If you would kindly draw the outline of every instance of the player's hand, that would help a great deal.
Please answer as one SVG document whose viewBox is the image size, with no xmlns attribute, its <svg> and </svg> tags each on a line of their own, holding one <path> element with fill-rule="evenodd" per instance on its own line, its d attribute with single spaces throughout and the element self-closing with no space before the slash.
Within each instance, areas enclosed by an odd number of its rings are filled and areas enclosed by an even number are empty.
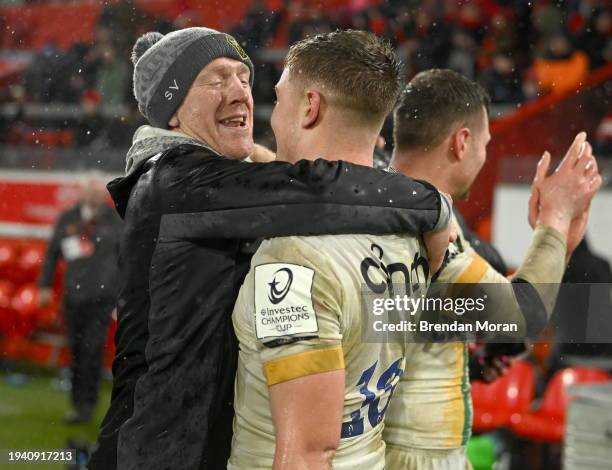
<svg viewBox="0 0 612 470">
<path fill-rule="evenodd" d="M 562 161 L 553 174 L 547 176 L 551 158 L 549 153 L 545 152 L 539 163 L 534 180 L 529 205 L 529 221 L 532 227 L 539 224 L 551 226 L 567 236 L 573 220 L 581 216 L 587 210 L 593 197 L 601 185 L 601 180 L 591 146 L 586 140 L 586 134 L 582 131 L 576 137 Z"/>
<path fill-rule="evenodd" d="M 261 145 L 256 143 L 254 147 L 253 153 L 250 155 L 250 159 L 254 162 L 268 162 L 276 160 L 276 154 L 267 148 Z"/>
<path fill-rule="evenodd" d="M 589 202 L 586 209 L 579 215 L 573 219 L 570 225 L 568 233 L 567 244 L 566 261 L 569 261 L 574 251 L 583 239 L 585 235 L 586 231 L 591 203 Z M 595 158 L 593 158 L 592 163 L 586 171 L 586 178 L 596 178 L 599 174 L 597 162 Z M 583 157 L 592 155 L 592 146 L 586 141 L 585 155 Z"/>
<path fill-rule="evenodd" d="M 550 154 L 546 150 L 540 159 L 537 165 L 536 174 L 532 183 L 530 196 L 528 204 L 528 222 L 532 229 L 535 229 L 537 221 L 539 217 L 540 209 L 540 197 L 538 185 L 546 176 L 550 162 Z"/>
<path fill-rule="evenodd" d="M 40 288 L 38 292 L 38 304 L 40 308 L 44 308 L 50 305 L 52 297 L 52 289 L 50 288 Z"/>
</svg>

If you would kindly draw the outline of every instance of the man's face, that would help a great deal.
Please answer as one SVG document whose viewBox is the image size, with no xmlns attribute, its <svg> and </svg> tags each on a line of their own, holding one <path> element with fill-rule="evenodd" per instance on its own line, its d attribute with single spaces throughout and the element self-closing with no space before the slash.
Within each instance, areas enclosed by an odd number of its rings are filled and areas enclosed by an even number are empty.
<svg viewBox="0 0 612 470">
<path fill-rule="evenodd" d="M 289 69 L 285 68 L 275 88 L 276 96 L 276 100 L 271 119 L 271 126 L 276 139 L 277 149 L 277 159 L 280 160 L 294 162 L 300 159 L 295 153 L 296 141 L 299 135 L 299 121 L 300 97 L 299 90 L 295 83 L 290 78 L 290 74 Z"/>
<path fill-rule="evenodd" d="M 491 137 L 489 131 L 489 123 L 487 113 L 483 107 L 482 117 L 477 120 L 475 125 L 471 126 L 472 131 L 470 135 L 466 153 L 462 162 L 462 167 L 459 173 L 461 178 L 460 185 L 460 191 L 452 197 L 458 199 L 466 199 L 469 195 L 472 186 L 486 160 L 487 153 L 486 149 Z"/>
<path fill-rule="evenodd" d="M 251 154 L 253 150 L 253 100 L 249 83 L 250 71 L 246 65 L 239 61 L 227 58 L 218 58 L 208 64 L 198 75 L 191 86 L 183 102 L 170 122 L 171 126 L 207 144 L 220 154 L 228 158 L 241 159 Z"/>
<path fill-rule="evenodd" d="M 104 204 L 108 195 L 108 192 L 104 180 L 96 176 L 90 176 L 81 182 L 81 202 L 91 207 L 98 207 Z"/>
</svg>

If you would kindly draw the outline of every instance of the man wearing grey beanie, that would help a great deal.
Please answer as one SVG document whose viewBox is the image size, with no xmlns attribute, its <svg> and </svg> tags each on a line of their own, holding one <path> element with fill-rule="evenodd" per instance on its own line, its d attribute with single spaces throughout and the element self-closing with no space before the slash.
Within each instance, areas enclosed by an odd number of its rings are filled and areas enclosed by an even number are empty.
<svg viewBox="0 0 612 470">
<path fill-rule="evenodd" d="M 230 317 L 239 287 L 248 269 L 255 239 L 276 236 L 358 233 L 385 234 L 406 232 L 425 235 L 432 266 L 441 262 L 448 240 L 449 206 L 430 184 L 344 162 L 320 161 L 249 163 L 241 161 L 252 153 L 253 101 L 251 93 L 254 65 L 232 36 L 205 28 L 190 28 L 167 34 L 147 33 L 134 46 L 134 92 L 140 111 L 152 125 L 139 128 L 127 156 L 126 175 L 107 185 L 124 224 L 120 248 L 120 283 L 112 400 L 98 435 L 98 445 L 87 467 L 91 470 L 177 469 L 186 470 L 226 468 L 232 436 L 233 390 L 237 356 L 237 347 Z"/>
</svg>

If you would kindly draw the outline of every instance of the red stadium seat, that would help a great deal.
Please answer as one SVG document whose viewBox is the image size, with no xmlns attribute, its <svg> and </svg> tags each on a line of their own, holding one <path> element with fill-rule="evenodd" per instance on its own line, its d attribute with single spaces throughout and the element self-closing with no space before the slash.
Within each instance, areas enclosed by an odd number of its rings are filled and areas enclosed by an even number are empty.
<svg viewBox="0 0 612 470">
<path fill-rule="evenodd" d="M 19 279 L 23 282 L 36 282 L 37 279 L 40 273 L 45 254 L 45 247 L 39 244 L 33 244 L 23 248 L 18 260 Z"/>
<path fill-rule="evenodd" d="M 10 279 L 14 273 L 17 267 L 18 257 L 18 248 L 16 244 L 8 240 L 0 240 L 0 277 L 7 279 Z"/>
<path fill-rule="evenodd" d="M 27 284 L 20 287 L 14 295 L 12 303 L 13 307 L 23 316 L 32 316 L 39 310 L 38 301 L 38 289 L 36 285 L 32 284 Z"/>
<path fill-rule="evenodd" d="M 9 281 L 4 280 L 0 280 L 0 308 L 6 307 L 10 305 L 10 300 L 11 296 L 14 291 L 14 285 Z"/>
<path fill-rule="evenodd" d="M 473 417 L 473 431 L 478 432 L 487 432 L 505 426 L 509 426 L 513 415 L 517 413 L 527 411 L 533 399 L 535 383 L 535 377 L 533 366 L 527 361 L 518 360 L 513 362 L 506 375 L 489 384 L 477 381 L 472 383 Z"/>
<path fill-rule="evenodd" d="M 578 368 L 567 368 L 557 372 L 548 384 L 541 407 L 535 412 L 526 412 L 518 413 L 512 417 L 511 429 L 515 435 L 523 438 L 541 442 L 553 443 L 562 441 L 565 427 L 565 417 L 570 397 L 567 391 L 567 386 L 578 384 L 605 382 L 612 378 L 607 372 L 598 369 Z"/>
<path fill-rule="evenodd" d="M 17 314 L 11 304 L 12 300 L 12 296 L 15 290 L 13 284 L 8 281 L 2 280 L 0 283 L 0 335 L 8 336 L 13 334 L 17 323 Z"/>
<path fill-rule="evenodd" d="M 11 306 L 17 313 L 18 319 L 18 325 L 15 334 L 26 336 L 30 334 L 34 329 L 40 309 L 38 303 L 38 289 L 36 285 L 32 284 L 26 284 L 17 289 L 12 299 Z"/>
</svg>

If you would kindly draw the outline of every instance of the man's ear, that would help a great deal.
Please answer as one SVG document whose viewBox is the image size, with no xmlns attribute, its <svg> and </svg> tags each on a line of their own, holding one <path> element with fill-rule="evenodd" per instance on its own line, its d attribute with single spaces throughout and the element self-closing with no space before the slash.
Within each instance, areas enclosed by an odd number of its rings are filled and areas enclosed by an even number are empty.
<svg viewBox="0 0 612 470">
<path fill-rule="evenodd" d="M 457 130 L 452 134 L 451 139 L 451 150 L 453 157 L 460 161 L 463 159 L 467 151 L 468 144 L 468 140 L 471 134 L 470 128 L 462 127 Z"/>
<path fill-rule="evenodd" d="M 302 122 L 301 124 L 303 128 L 310 128 L 314 126 L 319 119 L 321 111 L 322 98 L 320 93 L 311 89 L 306 92 L 306 106 L 303 113 L 302 118 Z"/>
<path fill-rule="evenodd" d="M 170 119 L 168 123 L 168 126 L 171 128 L 175 128 L 179 126 L 179 120 L 177 114 L 178 113 L 174 113 Z"/>
</svg>

